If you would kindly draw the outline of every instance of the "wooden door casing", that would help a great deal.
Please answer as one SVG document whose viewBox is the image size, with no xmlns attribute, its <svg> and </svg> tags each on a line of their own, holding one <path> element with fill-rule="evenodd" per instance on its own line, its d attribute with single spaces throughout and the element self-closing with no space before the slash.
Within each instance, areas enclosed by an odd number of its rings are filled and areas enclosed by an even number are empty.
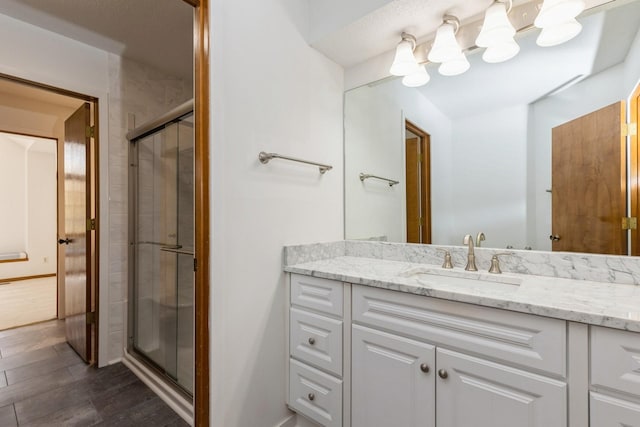
<svg viewBox="0 0 640 427">
<path fill-rule="evenodd" d="M 625 102 L 617 102 L 608 106 L 556 127 L 552 131 L 552 235 L 559 236 L 559 240 L 552 242 L 552 250 L 561 251 L 622 255 L 627 253 L 627 232 L 622 229 L 621 222 L 626 215 L 626 140 L 622 133 L 622 125 L 625 115 Z"/>
<path fill-rule="evenodd" d="M 640 171 L 638 167 L 640 163 L 640 150 L 638 150 L 638 124 L 640 121 L 640 83 L 635 89 L 630 98 L 629 106 L 631 127 L 635 127 L 634 131 L 630 133 L 630 173 L 630 216 L 637 218 L 640 214 L 640 199 L 639 195 L 640 189 Z M 640 256 L 640 233 L 638 229 L 631 229 L 631 255 L 636 256 Z"/>
</svg>

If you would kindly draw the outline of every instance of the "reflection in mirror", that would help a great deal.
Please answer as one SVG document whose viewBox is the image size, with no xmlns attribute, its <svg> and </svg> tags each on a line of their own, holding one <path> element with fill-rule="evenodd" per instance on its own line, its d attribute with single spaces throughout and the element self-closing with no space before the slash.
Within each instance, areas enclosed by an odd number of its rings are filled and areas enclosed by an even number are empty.
<svg viewBox="0 0 640 427">
<path fill-rule="evenodd" d="M 561 146 L 561 140 L 575 140 L 579 137 L 559 126 L 579 118 L 616 103 L 620 109 L 636 88 L 640 75 L 640 1 L 618 1 L 605 7 L 583 13 L 578 19 L 584 27 L 580 35 L 563 45 L 541 48 L 534 43 L 539 31 L 529 30 L 516 36 L 522 51 L 513 60 L 497 64 L 484 63 L 478 50 L 468 55 L 472 68 L 462 76 L 442 77 L 431 63 L 427 67 L 433 79 L 421 88 L 403 87 L 400 79 L 390 78 L 348 91 L 345 97 L 345 238 L 350 239 L 379 239 L 397 242 L 411 241 L 407 195 L 411 186 L 407 178 L 409 153 L 406 142 L 412 135 L 406 129 L 407 122 L 429 135 L 426 169 L 430 172 L 430 192 L 422 221 L 430 230 L 430 244 L 460 245 L 465 234 L 485 233 L 485 247 L 608 253 L 626 253 L 626 231 L 622 232 L 621 217 L 603 208 L 610 204 L 622 203 L 622 215 L 626 213 L 626 174 L 625 140 L 618 125 L 610 139 L 614 143 L 613 154 L 618 160 L 609 176 L 616 176 L 615 188 L 602 184 L 603 164 L 582 157 L 582 145 L 557 151 L 552 167 L 552 146 Z M 390 186 L 374 180 L 361 181 L 357 178 L 362 171 L 400 181 L 398 185 Z M 591 218 L 587 219 L 580 210 L 586 197 L 592 199 Z M 571 237 L 564 240 L 560 224 L 572 224 Z M 614 249 L 595 243 L 615 235 Z M 610 224 L 602 231 L 594 230 L 600 223 Z M 591 183 L 585 186 L 572 185 L 581 180 Z M 601 119 L 586 119 L 595 127 Z M 561 170 L 560 165 L 571 165 L 573 170 Z M 566 202 L 564 208 L 554 200 L 561 198 Z M 554 247 L 560 241 L 564 246 Z"/>
</svg>

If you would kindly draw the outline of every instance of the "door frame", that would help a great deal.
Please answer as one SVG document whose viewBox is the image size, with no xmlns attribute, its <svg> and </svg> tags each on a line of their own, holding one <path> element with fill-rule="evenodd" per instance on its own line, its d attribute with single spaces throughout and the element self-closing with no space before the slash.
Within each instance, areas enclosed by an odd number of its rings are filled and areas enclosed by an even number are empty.
<svg viewBox="0 0 640 427">
<path fill-rule="evenodd" d="M 637 127 L 640 120 L 640 109 L 638 104 L 640 103 L 640 83 L 638 83 L 628 101 L 629 119 L 629 124 L 635 124 L 636 132 L 629 132 L 630 140 L 629 178 L 630 208 L 629 216 L 638 218 L 640 211 L 640 171 L 639 167 L 640 161 L 640 151 L 638 148 L 638 134 Z M 631 241 L 630 255 L 635 256 L 640 255 L 640 234 L 638 229 L 631 229 L 630 243 Z"/>
<path fill-rule="evenodd" d="M 92 146 L 94 154 L 89 161 L 91 162 L 91 189 L 93 193 L 92 202 L 92 208 L 95 213 L 96 231 L 100 231 L 100 172 L 99 127 L 99 98 L 88 95 L 7 74 L 0 73 L 0 78 L 15 83 L 73 98 L 89 103 L 91 107 L 91 121 L 95 129 Z M 94 332 L 90 337 L 90 362 L 98 365 L 99 321 L 99 294 L 100 286 L 99 282 L 100 272 L 100 237 L 98 232 L 94 232 L 92 244 L 94 251 L 87 254 L 87 262 L 91 262 L 91 294 L 92 300 L 89 308 L 95 308 Z M 60 191 L 60 152 L 59 148 L 61 143 L 57 138 L 44 137 L 57 140 L 57 170 L 58 174 L 57 197 L 57 202 L 59 205 Z M 57 253 L 57 261 L 56 274 L 58 283 L 60 279 L 60 249 Z M 59 223 L 57 229 L 57 235 L 60 236 Z M 58 288 L 58 298 L 60 291 Z"/>
<path fill-rule="evenodd" d="M 406 142 L 407 138 L 406 133 L 407 130 L 418 136 L 420 140 L 421 159 L 420 178 L 421 185 L 420 188 L 420 205 L 421 217 L 424 218 L 424 223 L 421 224 L 421 243 L 430 245 L 432 236 L 431 233 L 431 191 L 430 168 L 430 135 L 419 127 L 409 120 L 405 118 L 404 123 L 404 138 L 403 143 L 405 155 L 405 163 L 407 154 L 406 147 Z M 405 187 L 405 205 L 406 203 L 406 194 L 408 187 L 408 181 Z"/>
<path fill-rule="evenodd" d="M 210 381 L 209 351 L 210 341 L 209 323 L 210 289 L 209 279 L 210 261 L 210 237 L 209 148 L 210 80 L 209 82 L 210 40 L 209 0 L 181 0 L 194 7 L 194 125 L 195 143 L 194 147 L 195 169 L 195 260 L 196 264 L 195 279 L 195 322 L 194 353 L 195 357 L 194 382 L 194 426 L 209 426 Z"/>
</svg>

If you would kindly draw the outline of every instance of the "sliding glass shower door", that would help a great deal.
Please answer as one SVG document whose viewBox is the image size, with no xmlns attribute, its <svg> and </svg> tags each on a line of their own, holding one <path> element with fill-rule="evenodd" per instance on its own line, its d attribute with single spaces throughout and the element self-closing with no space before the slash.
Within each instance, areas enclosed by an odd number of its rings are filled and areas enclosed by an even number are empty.
<svg viewBox="0 0 640 427">
<path fill-rule="evenodd" d="M 129 350 L 149 362 L 169 379 L 189 394 L 193 393 L 194 261 L 194 150 L 193 120 L 191 112 L 131 142 L 131 202 L 130 229 L 131 253 L 129 345 Z"/>
</svg>

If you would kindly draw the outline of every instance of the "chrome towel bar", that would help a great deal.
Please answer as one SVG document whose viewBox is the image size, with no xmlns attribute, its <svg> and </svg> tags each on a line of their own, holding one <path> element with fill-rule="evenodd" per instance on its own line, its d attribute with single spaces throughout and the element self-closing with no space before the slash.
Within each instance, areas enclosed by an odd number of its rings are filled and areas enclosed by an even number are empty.
<svg viewBox="0 0 640 427">
<path fill-rule="evenodd" d="M 275 153 L 267 153 L 263 151 L 259 153 L 258 157 L 261 163 L 266 164 L 272 159 L 276 158 L 307 164 L 313 165 L 318 167 L 321 174 L 323 174 L 327 171 L 332 169 L 333 167 L 330 165 L 323 164 L 311 161 L 304 160 L 296 158 L 285 156 Z"/>
<path fill-rule="evenodd" d="M 374 175 L 370 174 L 359 173 L 359 177 L 362 182 L 366 179 L 373 178 L 381 180 L 388 182 L 388 184 L 391 188 L 394 185 L 399 184 L 399 181 L 394 180 Z"/>
</svg>

